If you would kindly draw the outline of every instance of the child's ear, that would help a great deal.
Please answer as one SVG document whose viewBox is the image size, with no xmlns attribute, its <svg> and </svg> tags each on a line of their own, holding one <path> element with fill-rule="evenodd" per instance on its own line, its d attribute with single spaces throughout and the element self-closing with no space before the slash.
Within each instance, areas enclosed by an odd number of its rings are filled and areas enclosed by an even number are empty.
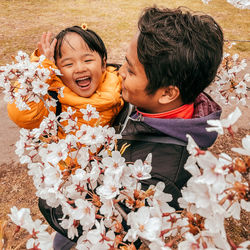
<svg viewBox="0 0 250 250">
<path fill-rule="evenodd" d="M 103 58 L 102 63 L 102 71 L 103 73 L 106 69 L 106 67 L 107 59 L 105 58 Z"/>
<path fill-rule="evenodd" d="M 165 87 L 167 88 L 162 88 L 161 90 L 161 94 L 159 98 L 159 103 L 165 105 L 163 104 L 168 104 L 178 99 L 179 99 L 180 95 L 180 91 L 178 87 L 174 86 L 170 85 L 172 86 Z"/>
</svg>

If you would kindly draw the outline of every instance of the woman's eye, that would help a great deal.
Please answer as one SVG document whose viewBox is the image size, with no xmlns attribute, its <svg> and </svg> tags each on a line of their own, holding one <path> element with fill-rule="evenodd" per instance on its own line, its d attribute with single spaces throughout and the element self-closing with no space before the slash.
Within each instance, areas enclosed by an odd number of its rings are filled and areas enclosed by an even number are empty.
<svg viewBox="0 0 250 250">
<path fill-rule="evenodd" d="M 133 74 L 133 71 L 129 68 L 127 68 L 127 70 L 129 74 Z"/>
<path fill-rule="evenodd" d="M 87 59 L 89 60 L 85 60 L 85 62 L 90 62 L 94 60 L 91 59 Z"/>
</svg>

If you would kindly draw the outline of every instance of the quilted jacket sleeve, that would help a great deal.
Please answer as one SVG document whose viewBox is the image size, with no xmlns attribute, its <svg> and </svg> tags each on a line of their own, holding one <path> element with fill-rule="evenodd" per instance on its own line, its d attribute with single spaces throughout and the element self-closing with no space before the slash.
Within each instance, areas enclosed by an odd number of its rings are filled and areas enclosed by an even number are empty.
<svg viewBox="0 0 250 250">
<path fill-rule="evenodd" d="M 30 110 L 25 110 L 21 111 L 17 108 L 15 103 L 8 104 L 7 107 L 8 114 L 11 120 L 16 123 L 19 127 L 29 129 L 38 128 L 44 117 L 48 116 L 48 111 L 44 105 L 43 102 L 35 103 L 36 102 L 32 102 L 30 103 L 29 104 Z"/>
</svg>

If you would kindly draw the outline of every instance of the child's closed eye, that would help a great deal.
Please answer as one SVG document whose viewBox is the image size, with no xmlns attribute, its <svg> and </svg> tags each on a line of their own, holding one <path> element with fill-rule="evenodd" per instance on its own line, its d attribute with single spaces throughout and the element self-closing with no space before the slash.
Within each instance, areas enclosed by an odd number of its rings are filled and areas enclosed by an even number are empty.
<svg viewBox="0 0 250 250">
<path fill-rule="evenodd" d="M 61 67 L 69 67 L 73 65 L 72 63 L 68 63 L 70 64 L 66 64 Z"/>
</svg>

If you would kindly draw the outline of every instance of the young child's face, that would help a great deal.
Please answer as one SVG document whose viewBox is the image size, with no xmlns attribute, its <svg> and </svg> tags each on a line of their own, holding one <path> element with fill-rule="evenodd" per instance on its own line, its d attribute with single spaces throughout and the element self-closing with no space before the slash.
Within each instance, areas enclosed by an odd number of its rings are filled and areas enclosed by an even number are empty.
<svg viewBox="0 0 250 250">
<path fill-rule="evenodd" d="M 62 74 L 61 78 L 64 84 L 68 87 L 75 93 L 82 97 L 89 97 L 95 92 L 99 85 L 102 79 L 102 75 L 105 69 L 102 63 L 102 60 L 100 56 L 96 51 L 92 51 L 81 37 L 77 34 L 72 32 L 66 35 L 63 42 L 61 47 L 61 51 L 62 57 L 57 59 L 56 64 Z"/>
</svg>

